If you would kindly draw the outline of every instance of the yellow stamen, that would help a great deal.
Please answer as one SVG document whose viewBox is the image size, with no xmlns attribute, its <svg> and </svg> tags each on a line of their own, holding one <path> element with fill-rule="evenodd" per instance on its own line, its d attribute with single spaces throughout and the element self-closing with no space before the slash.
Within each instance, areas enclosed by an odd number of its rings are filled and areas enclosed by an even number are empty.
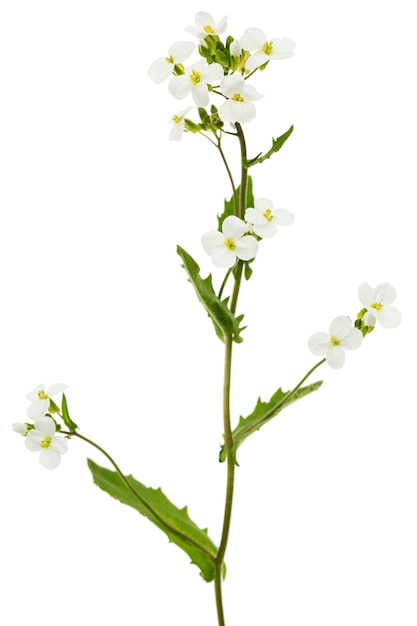
<svg viewBox="0 0 417 626">
<path fill-rule="evenodd" d="M 241 93 L 235 93 L 232 97 L 231 99 L 238 102 L 244 102 L 244 98 L 239 94 Z"/>
<path fill-rule="evenodd" d="M 263 215 L 267 220 L 267 221 L 271 222 L 273 219 L 272 211 L 269 207 L 268 210 L 267 208 L 263 214 Z"/>
<path fill-rule="evenodd" d="M 206 32 L 208 34 L 212 34 L 216 31 L 215 30 L 211 25 L 205 25 L 203 28 L 204 32 Z"/>
<path fill-rule="evenodd" d="M 273 53 L 273 43 L 271 42 L 265 42 L 263 45 L 262 49 L 265 54 L 269 56 L 270 55 Z"/>
<path fill-rule="evenodd" d="M 175 60 L 173 56 L 171 54 L 171 56 L 166 58 L 166 62 L 172 64 L 174 64 Z"/>
<path fill-rule="evenodd" d="M 201 80 L 201 76 L 200 72 L 196 71 L 197 70 L 192 70 L 190 77 L 191 82 L 195 85 L 199 84 Z"/>
<path fill-rule="evenodd" d="M 38 396 L 40 400 L 46 400 L 50 397 L 44 392 L 46 391 L 42 390 L 38 392 Z"/>
<path fill-rule="evenodd" d="M 234 251 L 236 248 L 236 244 L 233 238 L 229 237 L 224 240 L 224 244 L 230 251 Z"/>
<path fill-rule="evenodd" d="M 47 436 L 40 442 L 40 446 L 43 448 L 49 448 L 50 445 L 52 441 L 52 438 L 48 436 Z"/>
<path fill-rule="evenodd" d="M 330 338 L 330 342 L 333 346 L 337 346 L 340 345 L 340 341 L 337 337 L 333 336 Z"/>
<path fill-rule="evenodd" d="M 183 118 L 181 117 L 183 116 L 175 115 L 172 118 L 172 120 L 176 123 L 180 123 Z"/>
<path fill-rule="evenodd" d="M 383 304 L 378 302 L 374 302 L 373 304 L 372 302 L 370 306 L 378 311 L 382 310 L 383 306 Z"/>
</svg>

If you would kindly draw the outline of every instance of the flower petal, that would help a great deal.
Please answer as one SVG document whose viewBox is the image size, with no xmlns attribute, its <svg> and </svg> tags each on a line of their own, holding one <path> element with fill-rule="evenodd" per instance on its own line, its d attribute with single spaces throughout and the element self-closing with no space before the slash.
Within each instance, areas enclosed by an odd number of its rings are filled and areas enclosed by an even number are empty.
<svg viewBox="0 0 417 626">
<path fill-rule="evenodd" d="M 165 58 L 159 58 L 155 61 L 154 61 L 148 69 L 148 75 L 156 84 L 160 84 L 165 80 L 171 75 L 174 68 L 174 64 L 170 62 Z"/>
<path fill-rule="evenodd" d="M 310 337 L 308 341 L 308 345 L 310 350 L 314 355 L 319 356 L 325 354 L 327 350 L 329 345 L 330 337 L 327 333 L 319 332 L 314 334 Z"/>
<path fill-rule="evenodd" d="M 214 249 L 219 246 L 223 244 L 224 238 L 223 234 L 218 231 L 212 230 L 202 235 L 202 242 L 204 249 L 207 253 L 211 255 Z"/>
<path fill-rule="evenodd" d="M 341 340 L 341 344 L 344 349 L 351 349 L 349 350 L 357 349 L 362 344 L 363 336 L 360 330 L 354 327 L 352 327 L 347 335 Z"/>
<path fill-rule="evenodd" d="M 50 447 L 40 451 L 39 461 L 42 466 L 47 469 L 55 469 L 59 465 L 61 461 L 61 454 Z"/>
<path fill-rule="evenodd" d="M 236 243 L 236 248 L 235 253 L 238 258 L 242 260 L 247 261 L 255 257 L 258 251 L 258 241 L 251 235 L 245 235 L 239 239 Z"/>
<path fill-rule="evenodd" d="M 223 267 L 225 268 L 232 267 L 236 261 L 236 254 L 228 249 L 225 245 L 221 244 L 223 245 L 214 248 L 211 254 L 213 263 L 218 267 Z"/>
<path fill-rule="evenodd" d="M 369 307 L 370 303 L 373 302 L 374 290 L 368 283 L 364 282 L 358 288 L 358 295 L 361 302 L 365 307 Z"/>
<path fill-rule="evenodd" d="M 334 369 L 338 369 L 342 368 L 345 362 L 345 354 L 343 348 L 340 346 L 334 346 L 330 345 L 327 350 L 326 355 L 326 360 L 329 366 Z"/>
<path fill-rule="evenodd" d="M 382 310 L 378 314 L 377 318 L 380 324 L 385 328 L 395 328 L 400 324 L 401 320 L 401 315 L 400 311 L 393 307 L 384 306 Z"/>
<path fill-rule="evenodd" d="M 196 46 L 194 42 L 184 41 L 178 41 L 171 45 L 169 50 L 169 54 L 174 58 L 175 64 L 182 63 L 191 55 Z"/>
<path fill-rule="evenodd" d="M 50 398 L 43 400 L 38 399 L 33 401 L 27 408 L 26 412 L 28 417 L 32 420 L 36 420 L 44 416 L 48 410 L 50 403 Z"/>
<path fill-rule="evenodd" d="M 289 211 L 285 209 L 277 209 L 274 213 L 274 218 L 276 222 L 280 225 L 285 226 L 291 225 L 294 221 L 294 215 Z"/>
<path fill-rule="evenodd" d="M 257 50 L 262 47 L 267 40 L 265 33 L 261 29 L 257 28 L 247 28 L 243 36 L 240 41 L 242 46 L 244 50 L 249 51 Z"/>
<path fill-rule="evenodd" d="M 236 216 L 228 216 L 224 221 L 222 227 L 222 232 L 226 238 L 232 237 L 233 239 L 237 239 L 241 237 L 245 234 L 247 230 L 247 226 L 244 221 Z"/>
<path fill-rule="evenodd" d="M 329 332 L 331 337 L 337 337 L 337 339 L 341 340 L 347 336 L 352 328 L 352 324 L 350 319 L 346 316 L 337 316 L 331 323 L 329 328 Z"/>
<path fill-rule="evenodd" d="M 391 305 L 396 298 L 396 291 L 394 287 L 388 283 L 385 282 L 380 284 L 375 288 L 373 296 L 374 301 L 382 303 L 385 305 Z"/>
<path fill-rule="evenodd" d="M 46 390 L 47 396 L 51 396 L 63 391 L 67 388 L 67 384 L 57 383 L 52 385 Z"/>
<path fill-rule="evenodd" d="M 45 391 L 45 387 L 43 384 L 39 384 L 38 386 L 26 395 L 26 398 L 31 401 L 40 399 L 39 398 L 38 393 L 40 391 Z"/>
</svg>

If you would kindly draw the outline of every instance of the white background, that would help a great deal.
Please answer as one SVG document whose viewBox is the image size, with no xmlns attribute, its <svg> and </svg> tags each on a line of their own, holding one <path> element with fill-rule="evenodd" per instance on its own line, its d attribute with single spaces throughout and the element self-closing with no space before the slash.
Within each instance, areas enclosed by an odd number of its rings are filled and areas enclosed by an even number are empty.
<svg viewBox="0 0 417 626">
<path fill-rule="evenodd" d="M 292 37 L 297 44 L 295 57 L 271 65 L 251 82 L 265 97 L 256 103 L 257 119 L 246 127 L 249 154 L 254 156 L 293 123 L 296 131 L 279 154 L 253 170 L 255 197 L 266 196 L 295 214 L 294 225 L 261 244 L 252 280 L 243 286 L 238 311 L 246 316 L 245 341 L 234 350 L 233 419 L 251 412 L 259 394 L 266 401 L 277 387 L 292 388 L 317 360 L 308 352 L 307 339 L 341 313 L 354 317 L 358 310 L 357 285 L 387 281 L 396 286 L 404 321 L 396 331 L 377 328 L 358 351 L 349 353 L 341 372 L 323 366 L 312 379 L 325 378 L 322 389 L 287 410 L 241 447 L 224 595 L 228 626 L 335 626 L 415 626 L 417 569 L 417 417 L 415 407 L 415 168 L 416 124 L 414 20 L 410 2 L 287 0 L 277 4 L 228 2 L 200 6 L 185 0 L 165 4 L 121 0 L 3 1 L 0 6 L 1 210 L 0 248 L 2 405 L 1 418 L 2 533 L 2 622 L 9 626 L 89 624 L 215 626 L 214 589 L 199 578 L 197 568 L 148 521 L 94 487 L 84 458 L 107 464 L 99 454 L 75 439 L 57 471 L 45 471 L 10 426 L 25 419 L 26 393 L 39 383 L 66 382 L 70 412 L 82 431 L 111 452 L 127 474 L 163 491 L 219 542 L 226 466 L 216 463 L 222 437 L 221 406 L 222 348 L 181 267 L 174 245 L 183 245 L 219 286 L 224 272 L 215 269 L 200 245 L 201 234 L 213 227 L 231 188 L 219 157 L 207 140 L 187 134 L 179 144 L 168 141 L 170 115 L 192 103 L 177 101 L 147 78 L 146 68 L 176 40 L 192 39 L 184 30 L 199 9 L 229 18 L 227 32 L 238 38 L 248 26 L 263 27 L 268 37 Z M 232 165 L 236 165 L 236 144 L 225 142 Z"/>
</svg>

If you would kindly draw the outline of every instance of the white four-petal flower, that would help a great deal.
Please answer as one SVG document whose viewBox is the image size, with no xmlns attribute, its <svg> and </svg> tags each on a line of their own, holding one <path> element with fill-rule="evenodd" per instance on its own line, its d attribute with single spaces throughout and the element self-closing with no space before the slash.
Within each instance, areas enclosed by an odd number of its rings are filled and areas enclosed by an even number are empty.
<svg viewBox="0 0 417 626">
<path fill-rule="evenodd" d="M 236 258 L 247 261 L 255 257 L 258 250 L 258 241 L 251 235 L 246 235 L 247 229 L 247 224 L 242 220 L 235 216 L 229 216 L 224 221 L 222 227 L 222 232 L 213 230 L 208 232 L 203 235 L 202 240 L 203 246 L 206 252 L 211 255 L 214 264 L 219 267 L 232 267 L 236 261 Z"/>
<path fill-rule="evenodd" d="M 256 115 L 255 107 L 252 103 L 253 100 L 259 100 L 262 96 L 250 85 L 248 85 L 242 76 L 238 74 L 232 74 L 224 77 L 221 82 L 220 87 L 221 92 L 227 99 L 219 108 L 218 112 L 219 116 L 223 121 L 243 123 L 251 121 Z"/>
<path fill-rule="evenodd" d="M 53 419 L 45 416 L 40 418 L 35 421 L 34 428 L 27 433 L 25 441 L 26 447 L 31 451 L 40 451 L 39 462 L 45 469 L 55 469 L 59 464 L 61 460 L 61 455 L 67 452 L 67 441 L 64 437 L 55 435 L 56 429 L 55 423 Z"/>
<path fill-rule="evenodd" d="M 158 84 L 169 78 L 173 71 L 176 64 L 181 64 L 187 59 L 196 47 L 193 42 L 178 41 L 171 45 L 168 53 L 168 57 L 162 57 L 153 62 L 148 69 L 148 75 L 154 82 Z"/>
<path fill-rule="evenodd" d="M 178 99 L 183 99 L 191 92 L 196 105 L 200 107 L 205 107 L 209 104 L 208 88 L 208 84 L 221 79 L 225 75 L 221 64 L 215 63 L 209 65 L 203 60 L 185 69 L 185 73 L 179 76 L 172 78 L 168 87 L 170 93 Z"/>
<path fill-rule="evenodd" d="M 385 281 L 374 288 L 367 283 L 363 283 L 359 286 L 358 291 L 359 298 L 362 304 L 368 309 L 364 317 L 364 322 L 366 326 L 375 326 L 377 320 L 384 328 L 393 328 L 398 326 L 401 321 L 401 313 L 395 308 L 390 306 L 394 301 L 396 297 L 396 291 L 394 287 Z"/>
<path fill-rule="evenodd" d="M 330 323 L 329 334 L 322 332 L 316 333 L 311 336 L 308 343 L 311 352 L 315 355 L 324 355 L 329 366 L 335 369 L 340 369 L 343 365 L 345 361 L 344 349 L 356 349 L 361 345 L 363 337 L 361 332 L 357 328 L 353 327 L 350 319 L 346 316 L 338 316 Z"/>
<path fill-rule="evenodd" d="M 34 390 L 27 394 L 26 398 L 32 402 L 27 409 L 27 415 L 30 419 L 34 420 L 38 419 L 46 414 L 50 405 L 50 396 L 54 395 L 66 389 L 67 385 L 59 383 L 52 385 L 45 390 L 45 386 L 41 384 L 37 386 Z"/>
<path fill-rule="evenodd" d="M 254 208 L 247 208 L 245 214 L 245 220 L 252 225 L 252 228 L 256 235 L 263 238 L 275 235 L 277 231 L 277 225 L 290 225 L 294 222 L 294 217 L 292 213 L 284 209 L 273 210 L 273 203 L 267 198 L 260 198 L 254 201 Z"/>
<path fill-rule="evenodd" d="M 227 16 L 223 17 L 217 25 L 214 19 L 208 12 L 198 12 L 195 17 L 195 25 L 188 26 L 185 30 L 198 38 L 203 45 L 205 45 L 204 39 L 209 35 L 220 35 L 226 30 L 227 24 Z"/>
<path fill-rule="evenodd" d="M 287 59 L 294 55 L 295 42 L 288 38 L 276 38 L 269 41 L 264 32 L 258 28 L 248 28 L 240 40 L 243 49 L 253 53 L 246 62 L 245 66 L 248 71 L 252 71 L 271 60 L 280 59 Z"/>
</svg>

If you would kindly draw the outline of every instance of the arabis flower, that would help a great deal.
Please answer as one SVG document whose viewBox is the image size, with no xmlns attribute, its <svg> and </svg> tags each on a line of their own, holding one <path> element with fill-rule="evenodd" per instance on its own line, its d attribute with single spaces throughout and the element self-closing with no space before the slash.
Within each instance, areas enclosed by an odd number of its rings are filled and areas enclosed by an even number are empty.
<svg viewBox="0 0 417 626">
<path fill-rule="evenodd" d="M 178 99 L 183 99 L 191 92 L 196 105 L 200 107 L 205 107 L 209 104 L 208 89 L 207 85 L 212 82 L 220 80 L 224 75 L 221 65 L 217 63 L 206 65 L 206 62 L 203 60 L 185 69 L 185 74 L 172 78 L 168 86 L 169 92 Z"/>
<path fill-rule="evenodd" d="M 12 426 L 13 430 L 19 434 L 23 436 L 26 436 L 29 431 L 29 428 L 27 423 L 13 423 Z"/>
<path fill-rule="evenodd" d="M 196 46 L 193 42 L 178 41 L 171 46 L 168 53 L 168 57 L 159 58 L 155 61 L 152 64 L 148 69 L 148 75 L 154 82 L 159 84 L 168 78 L 173 72 L 175 65 L 183 63 L 190 55 Z"/>
<path fill-rule="evenodd" d="M 294 217 L 292 213 L 284 209 L 278 209 L 274 211 L 272 203 L 268 198 L 261 198 L 254 201 L 254 208 L 247 208 L 245 214 L 245 220 L 252 225 L 252 228 L 256 235 L 263 238 L 275 235 L 277 231 L 277 225 L 281 225 L 285 226 L 293 223 Z"/>
<path fill-rule="evenodd" d="M 251 101 L 256 100 L 262 97 L 250 84 L 249 86 L 240 74 L 232 74 L 224 77 L 220 85 L 220 89 L 223 95 L 228 99 L 219 107 L 218 114 L 223 121 L 244 123 L 252 120 L 256 114 L 255 108 Z"/>
<path fill-rule="evenodd" d="M 236 261 L 236 258 L 247 261 L 255 257 L 258 250 L 258 241 L 251 235 L 246 235 L 247 229 L 247 224 L 242 220 L 235 216 L 229 216 L 224 221 L 222 227 L 222 232 L 213 230 L 208 232 L 203 235 L 202 240 L 203 246 L 206 252 L 211 255 L 214 264 L 219 267 L 232 267 Z"/>
<path fill-rule="evenodd" d="M 216 24 L 213 17 L 209 13 L 203 12 L 197 12 L 195 19 L 196 25 L 187 26 L 185 30 L 199 39 L 201 44 L 205 45 L 204 39 L 209 35 L 220 35 L 226 30 L 227 24 L 227 16 L 224 16 L 216 26 Z"/>
<path fill-rule="evenodd" d="M 367 310 L 364 316 L 364 322 L 366 326 L 375 326 L 377 320 L 384 328 L 393 328 L 399 326 L 401 319 L 401 313 L 395 308 L 390 306 L 394 301 L 396 297 L 396 291 L 394 287 L 385 281 L 374 288 L 367 283 L 362 283 L 358 289 L 358 293 L 360 301 Z"/>
<path fill-rule="evenodd" d="M 172 125 L 173 123 L 169 137 L 170 140 L 176 141 L 180 141 L 182 137 L 184 131 L 185 121 L 185 116 L 189 111 L 193 107 L 187 107 L 187 108 L 174 114 L 169 120 Z"/>
<path fill-rule="evenodd" d="M 362 334 L 357 328 L 353 327 L 350 319 L 345 316 L 338 316 L 330 323 L 329 334 L 322 332 L 316 333 L 310 337 L 308 344 L 311 351 L 314 355 L 325 355 L 327 363 L 334 369 L 340 369 L 343 365 L 345 361 L 344 349 L 357 349 L 361 344 L 363 339 Z"/>
<path fill-rule="evenodd" d="M 295 42 L 288 38 L 276 38 L 269 41 L 265 34 L 261 29 L 255 28 L 248 28 L 243 36 L 240 40 L 243 49 L 248 51 L 253 52 L 245 64 L 246 69 L 251 72 L 271 60 L 278 59 L 287 59 L 294 55 L 293 50 L 295 46 Z"/>
<path fill-rule="evenodd" d="M 25 397 L 32 402 L 27 409 L 27 415 L 30 419 L 34 420 L 38 419 L 46 414 L 50 405 L 50 396 L 54 395 L 66 389 L 67 385 L 58 383 L 51 385 L 46 391 L 44 385 L 39 385 Z"/>
<path fill-rule="evenodd" d="M 61 460 L 61 454 L 67 453 L 67 441 L 64 437 L 55 435 L 56 427 L 55 423 L 53 419 L 45 416 L 40 418 L 35 421 L 34 428 L 27 433 L 25 441 L 26 447 L 31 451 L 40 451 L 39 461 L 44 468 L 51 469 L 55 469 L 59 464 Z"/>
</svg>

